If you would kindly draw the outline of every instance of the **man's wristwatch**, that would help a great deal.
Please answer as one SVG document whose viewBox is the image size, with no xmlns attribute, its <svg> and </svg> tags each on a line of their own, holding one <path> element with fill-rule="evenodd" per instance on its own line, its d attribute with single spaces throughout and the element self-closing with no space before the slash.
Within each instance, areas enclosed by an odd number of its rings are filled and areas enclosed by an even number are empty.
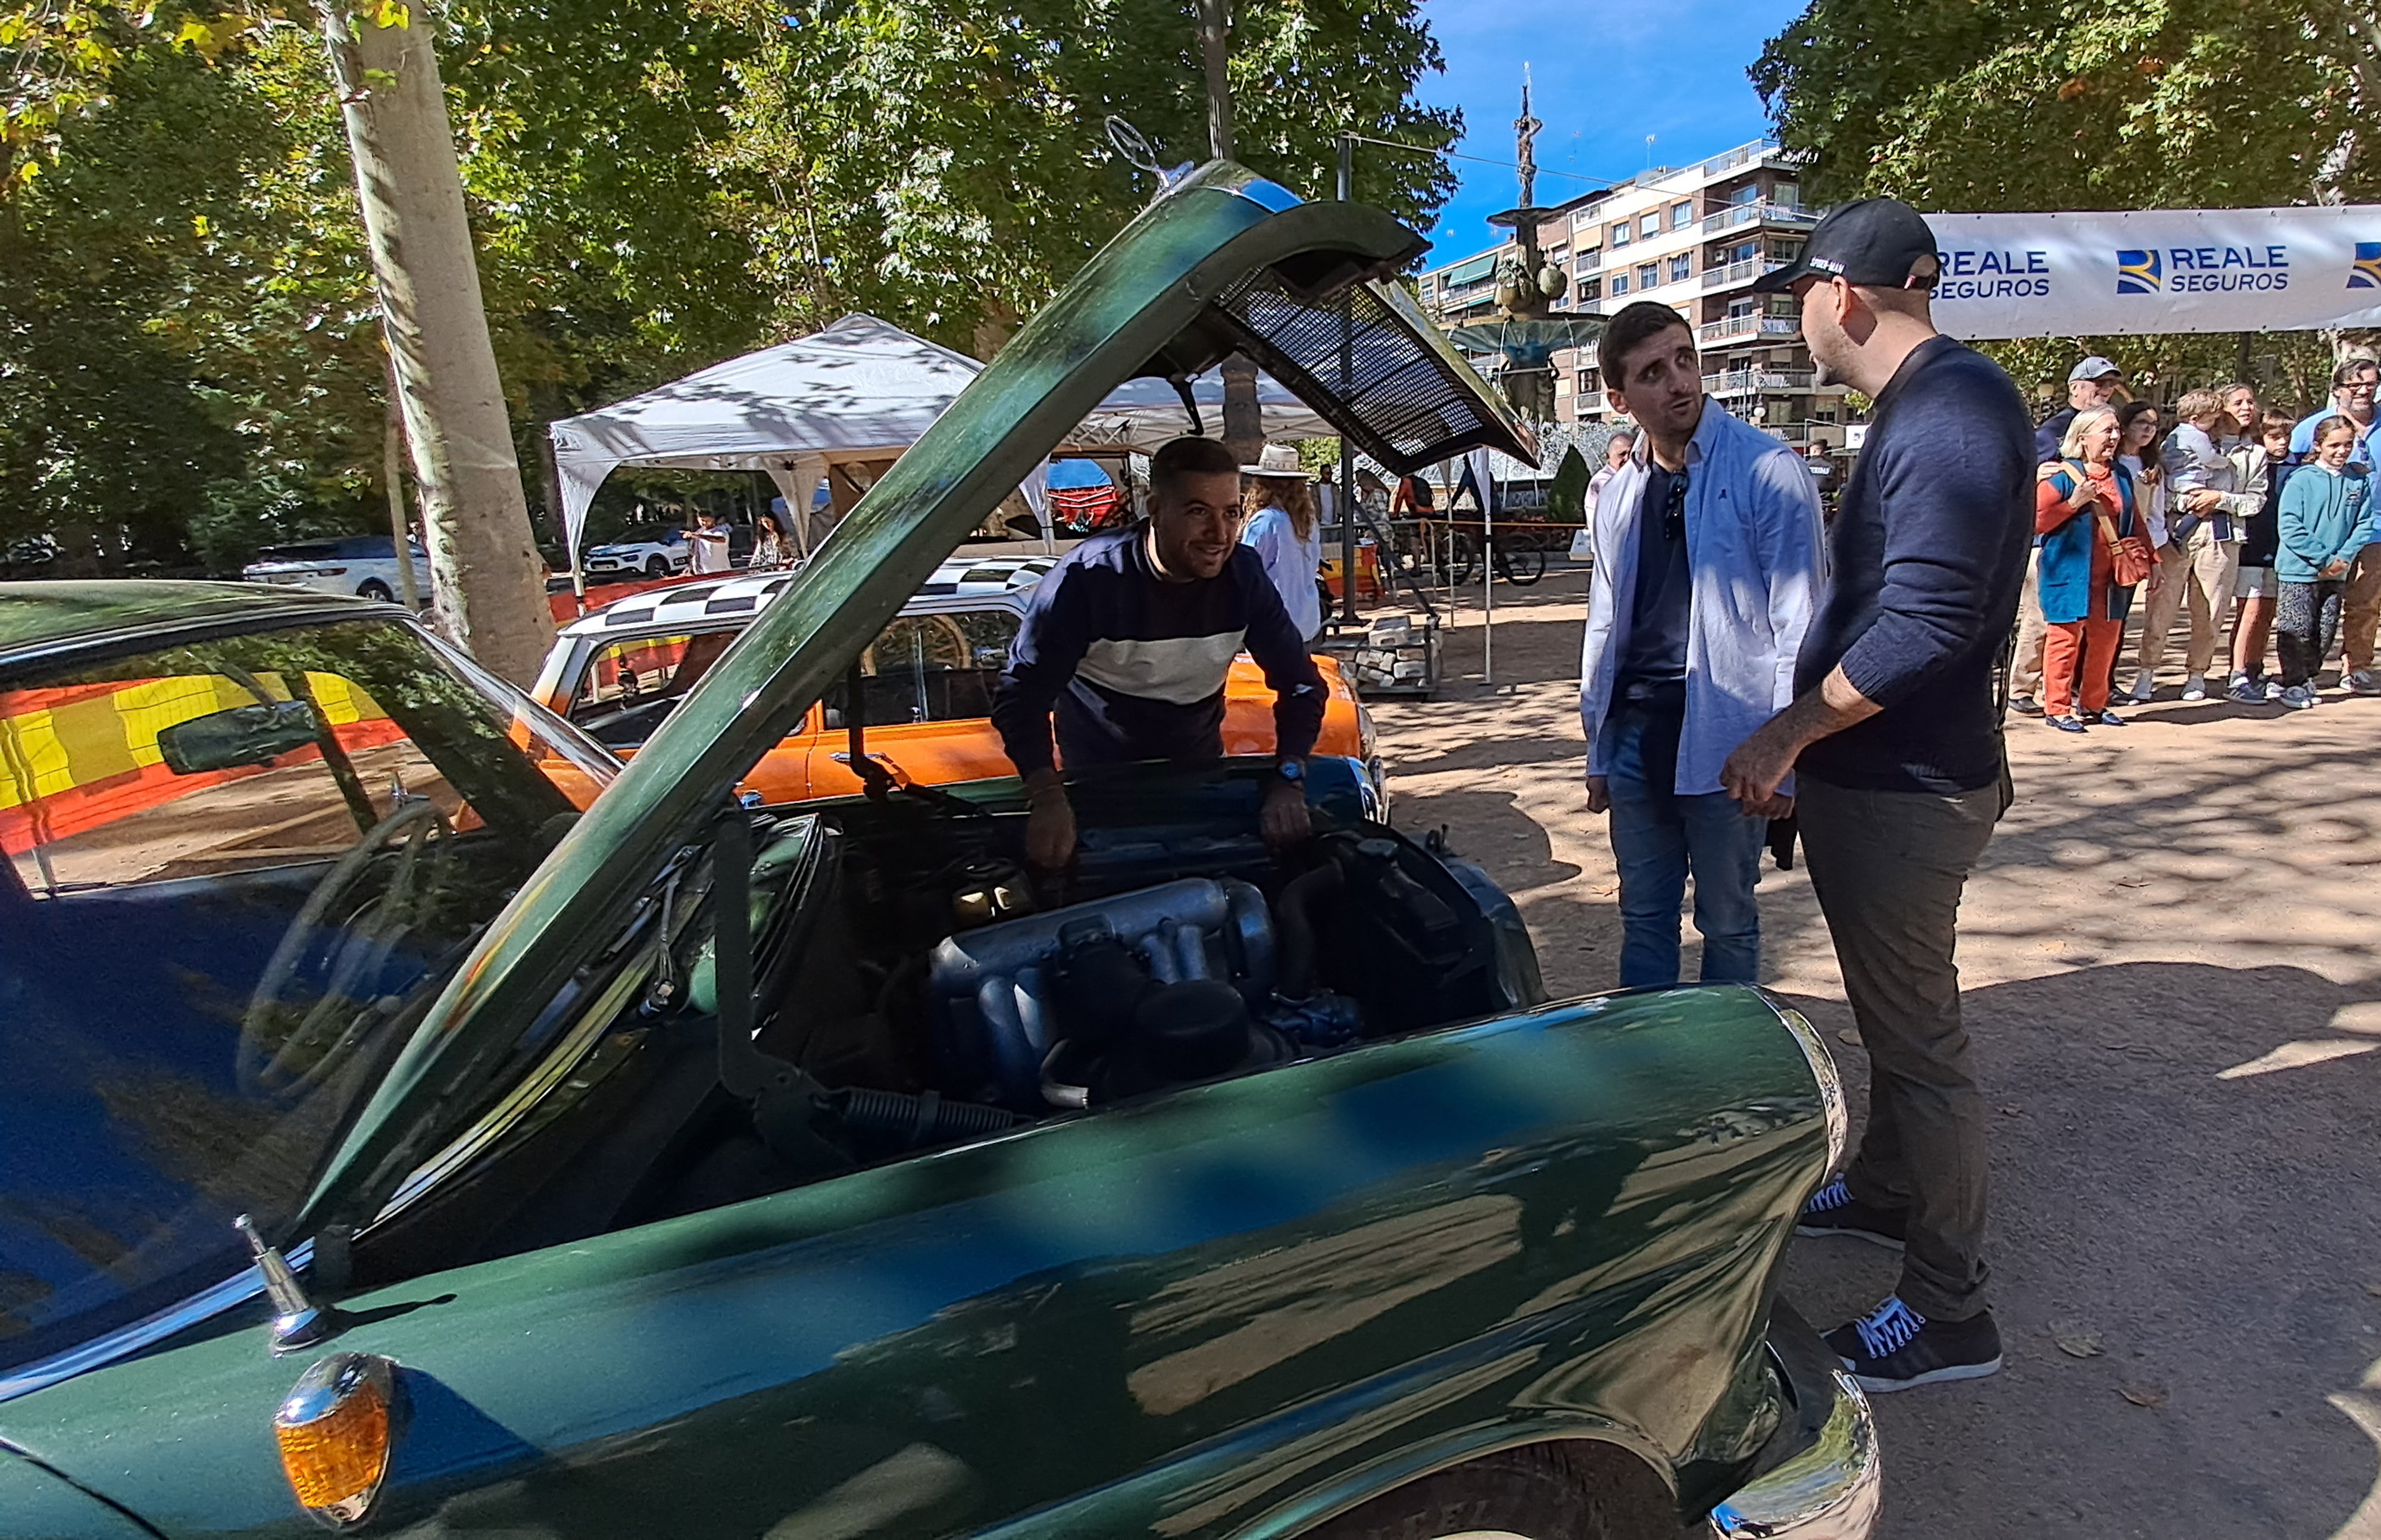
<svg viewBox="0 0 2381 1540">
<path fill-rule="evenodd" d="M 1281 780 L 1293 786 L 1301 786 L 1305 776 L 1305 766 L 1301 760 L 1289 759 L 1277 762 L 1276 771 Z"/>
</svg>

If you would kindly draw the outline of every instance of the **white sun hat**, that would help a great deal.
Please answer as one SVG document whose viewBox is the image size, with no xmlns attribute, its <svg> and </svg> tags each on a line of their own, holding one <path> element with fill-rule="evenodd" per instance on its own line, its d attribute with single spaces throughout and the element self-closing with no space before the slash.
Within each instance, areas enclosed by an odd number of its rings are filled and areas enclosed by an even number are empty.
<svg viewBox="0 0 2381 1540">
<path fill-rule="evenodd" d="M 1241 465 L 1240 469 L 1243 474 L 1254 477 L 1306 481 L 1312 478 L 1300 461 L 1296 448 L 1292 446 L 1268 444 L 1263 447 L 1257 463 Z"/>
</svg>

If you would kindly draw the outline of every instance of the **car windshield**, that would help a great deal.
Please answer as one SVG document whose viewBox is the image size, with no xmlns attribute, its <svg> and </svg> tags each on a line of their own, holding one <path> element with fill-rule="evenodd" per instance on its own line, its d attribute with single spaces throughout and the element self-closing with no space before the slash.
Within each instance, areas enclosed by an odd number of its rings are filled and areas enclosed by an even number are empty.
<svg viewBox="0 0 2381 1540">
<path fill-rule="evenodd" d="M 231 1221 L 244 1212 L 273 1234 L 451 972 L 553 843 L 617 771 L 604 752 L 405 623 L 357 619 L 200 640 L 147 651 L 0 672 L 0 1368 L 46 1356 L 227 1277 L 246 1261 Z"/>
<path fill-rule="evenodd" d="M 994 688 L 1020 624 L 1018 611 L 1002 608 L 897 616 L 859 658 L 867 725 L 881 727 L 988 717 Z M 640 747 L 725 653 L 739 630 L 608 638 L 589 654 L 567 705 L 568 719 L 612 750 L 626 752 Z M 824 697 L 824 726 L 833 731 L 847 727 L 847 685 L 838 681 Z"/>
</svg>

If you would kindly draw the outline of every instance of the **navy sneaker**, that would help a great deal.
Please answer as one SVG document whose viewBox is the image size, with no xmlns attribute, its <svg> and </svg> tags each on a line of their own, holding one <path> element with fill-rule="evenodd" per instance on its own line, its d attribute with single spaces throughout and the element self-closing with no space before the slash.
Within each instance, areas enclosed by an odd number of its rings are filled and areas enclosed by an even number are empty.
<svg viewBox="0 0 2381 1540">
<path fill-rule="evenodd" d="M 2227 692 L 2228 699 L 2238 703 L 2265 704 L 2267 698 L 2264 682 L 2244 676 L 2238 678 L 2231 684 Z"/>
<path fill-rule="evenodd" d="M 1850 1236 L 1898 1252 L 1905 1247 L 1906 1211 L 1875 1208 L 1854 1198 L 1843 1178 L 1836 1177 L 1820 1189 L 1806 1204 L 1796 1223 L 1795 1234 L 1805 1237 Z"/>
<path fill-rule="evenodd" d="M 2001 1342 L 1988 1310 L 1962 1321 L 1929 1321 L 1894 1295 L 1867 1315 L 1825 1334 L 1823 1339 L 1862 1389 L 1874 1394 L 1891 1392 L 1934 1383 L 1982 1377 L 1996 1374 L 2002 1365 Z"/>
</svg>

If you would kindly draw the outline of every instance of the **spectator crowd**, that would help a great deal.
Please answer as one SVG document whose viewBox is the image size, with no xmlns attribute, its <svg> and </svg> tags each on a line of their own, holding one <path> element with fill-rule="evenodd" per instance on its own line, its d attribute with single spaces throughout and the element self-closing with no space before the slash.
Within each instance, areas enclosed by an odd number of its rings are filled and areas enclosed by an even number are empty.
<svg viewBox="0 0 2381 1540">
<path fill-rule="evenodd" d="M 2349 694 L 2381 695 L 2374 654 L 2381 610 L 2381 534 L 2370 487 L 2378 363 L 2352 356 L 2335 370 L 2329 404 L 2299 419 L 2264 406 L 2247 383 L 2186 391 L 2167 408 L 2126 397 L 2126 380 L 2110 360 L 2092 356 L 2070 373 L 2068 403 L 2036 430 L 2035 542 L 2021 603 L 2009 704 L 2065 733 L 2125 725 L 2114 705 L 2151 702 L 2178 623 L 2186 623 L 2180 699 L 2194 703 L 2220 693 L 2234 701 L 2312 710 L 2324 697 L 2324 667 L 2338 650 L 2335 688 Z M 2142 621 L 2127 682 L 2121 636 L 2138 601 Z"/>
</svg>

